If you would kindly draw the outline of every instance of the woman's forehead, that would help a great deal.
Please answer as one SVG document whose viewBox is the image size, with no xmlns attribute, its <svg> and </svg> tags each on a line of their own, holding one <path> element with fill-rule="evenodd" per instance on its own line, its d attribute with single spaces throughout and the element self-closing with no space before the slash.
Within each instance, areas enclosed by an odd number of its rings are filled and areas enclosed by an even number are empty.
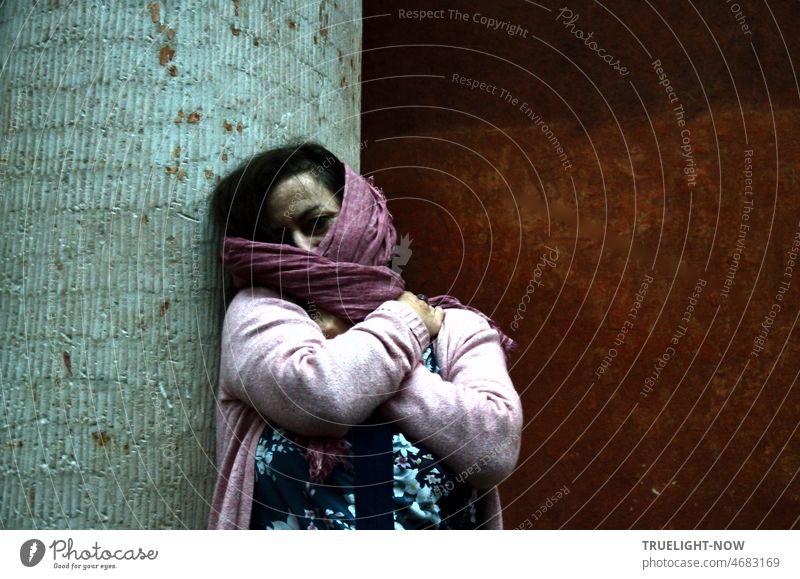
<svg viewBox="0 0 800 579">
<path fill-rule="evenodd" d="M 310 173 L 304 173 L 287 179 L 277 185 L 271 192 L 267 200 L 267 208 L 273 219 L 281 222 L 300 218 L 303 214 L 318 207 L 322 210 L 331 210 L 339 208 L 339 201 L 335 194 L 319 181 Z"/>
</svg>

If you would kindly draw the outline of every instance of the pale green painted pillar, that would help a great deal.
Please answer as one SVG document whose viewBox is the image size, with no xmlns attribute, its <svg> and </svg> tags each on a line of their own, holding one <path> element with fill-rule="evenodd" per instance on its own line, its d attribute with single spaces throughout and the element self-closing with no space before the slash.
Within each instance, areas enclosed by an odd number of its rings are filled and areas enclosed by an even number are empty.
<svg viewBox="0 0 800 579">
<path fill-rule="evenodd" d="M 205 528 L 214 480 L 214 398 L 222 307 L 221 274 L 214 250 L 216 242 L 207 217 L 207 198 L 217 178 L 254 152 L 297 136 L 319 140 L 358 168 L 361 2 L 231 1 L 214 3 L 181 0 L 166 2 L 122 2 L 103 7 L 90 2 L 4 3 L 0 16 L 0 91 L 0 227 L 0 339 L 0 528 Z"/>
</svg>

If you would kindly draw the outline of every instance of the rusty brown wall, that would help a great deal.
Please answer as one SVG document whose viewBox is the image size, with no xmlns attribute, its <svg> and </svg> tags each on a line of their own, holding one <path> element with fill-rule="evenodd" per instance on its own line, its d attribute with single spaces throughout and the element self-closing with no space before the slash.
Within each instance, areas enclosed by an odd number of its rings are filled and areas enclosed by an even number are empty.
<svg viewBox="0 0 800 579">
<path fill-rule="evenodd" d="M 520 344 L 510 370 L 525 408 L 524 438 L 518 469 L 501 487 L 507 528 L 792 528 L 800 518 L 798 340 L 800 276 L 792 243 L 800 234 L 800 204 L 798 200 L 800 15 L 796 2 L 571 2 L 541 1 L 432 5 L 422 2 L 369 2 L 364 6 L 362 166 L 388 193 L 398 230 L 414 239 L 405 273 L 411 289 L 431 294 L 447 291 L 491 314 Z M 411 10 L 438 10 L 423 21 Z"/>
</svg>

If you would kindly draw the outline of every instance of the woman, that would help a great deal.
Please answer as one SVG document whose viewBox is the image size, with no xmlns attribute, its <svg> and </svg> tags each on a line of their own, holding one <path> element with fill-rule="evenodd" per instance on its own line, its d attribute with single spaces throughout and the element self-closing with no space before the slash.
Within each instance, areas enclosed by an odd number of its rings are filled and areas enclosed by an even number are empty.
<svg viewBox="0 0 800 579">
<path fill-rule="evenodd" d="M 224 233 L 222 264 L 232 276 L 235 293 L 227 308 L 223 329 L 217 421 L 217 460 L 219 468 L 209 527 L 267 529 L 352 529 L 356 528 L 435 529 L 503 528 L 497 485 L 512 472 L 518 457 L 522 417 L 521 404 L 507 373 L 504 352 L 512 344 L 486 317 L 448 296 L 428 299 L 404 291 L 403 279 L 389 268 L 397 237 L 381 191 L 320 145 L 307 143 L 264 152 L 237 169 L 219 184 L 213 195 L 213 213 Z"/>
</svg>

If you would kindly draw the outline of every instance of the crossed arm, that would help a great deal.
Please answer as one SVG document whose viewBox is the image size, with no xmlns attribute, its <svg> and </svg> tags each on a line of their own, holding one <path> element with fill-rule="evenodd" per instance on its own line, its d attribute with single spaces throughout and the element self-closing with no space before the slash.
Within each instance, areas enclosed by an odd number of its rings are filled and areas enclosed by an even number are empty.
<svg viewBox="0 0 800 579">
<path fill-rule="evenodd" d="M 496 332 L 479 316 L 463 310 L 447 310 L 437 342 L 437 354 L 445 376 L 432 375 L 420 362 L 421 353 L 429 342 L 429 334 L 421 320 L 410 308 L 398 302 L 385 302 L 363 321 L 328 341 L 319 326 L 300 308 L 267 289 L 255 288 L 241 292 L 229 306 L 224 325 L 220 374 L 222 403 L 237 400 L 253 407 L 267 419 L 304 436 L 343 436 L 352 425 L 361 423 L 376 409 L 388 420 L 396 421 L 400 430 L 429 448 L 456 472 L 469 472 L 468 481 L 477 488 L 487 488 L 503 480 L 513 469 L 518 456 L 522 413 L 519 398 L 509 379 Z"/>
</svg>

